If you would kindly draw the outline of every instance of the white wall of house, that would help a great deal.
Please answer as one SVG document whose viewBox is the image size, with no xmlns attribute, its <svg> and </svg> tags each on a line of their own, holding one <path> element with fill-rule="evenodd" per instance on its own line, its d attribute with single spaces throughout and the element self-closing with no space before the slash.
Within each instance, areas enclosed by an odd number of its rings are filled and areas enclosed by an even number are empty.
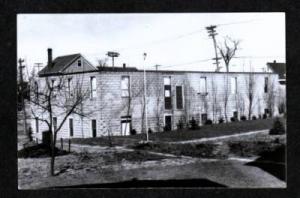
<svg viewBox="0 0 300 198">
<path fill-rule="evenodd" d="M 228 90 L 229 96 L 228 100 L 227 115 L 228 119 L 233 116 L 233 111 L 238 111 L 238 118 L 242 115 L 248 115 L 248 100 L 246 95 L 247 89 L 247 78 L 249 78 L 249 73 L 229 73 L 197 72 L 147 71 L 147 95 L 148 127 L 155 131 L 161 131 L 164 124 L 164 115 L 172 115 L 172 129 L 176 129 L 178 123 L 180 119 L 190 120 L 193 116 L 201 124 L 201 114 L 207 113 L 207 119 L 213 119 L 213 101 L 214 85 L 217 89 L 216 94 L 218 100 L 217 104 L 222 110 L 215 115 L 215 121 L 224 116 L 223 98 L 225 91 L 226 77 L 228 77 Z M 108 132 L 114 135 L 121 135 L 121 126 L 122 116 L 131 116 L 131 129 L 135 129 L 140 134 L 142 129 L 143 91 L 143 71 L 129 72 L 101 72 L 90 72 L 92 73 L 65 75 L 66 79 L 71 78 L 74 83 L 76 79 L 81 81 L 84 89 L 91 89 L 91 77 L 96 78 L 96 96 L 85 101 L 83 105 L 84 111 L 95 110 L 93 114 L 87 117 L 82 118 L 77 115 L 71 115 L 70 118 L 73 118 L 73 137 L 92 137 L 92 119 L 96 120 L 97 127 L 97 132 L 96 136 L 107 136 Z M 269 73 L 253 73 L 255 86 L 253 109 L 252 115 L 258 116 L 264 113 L 266 106 L 264 89 L 265 77 L 268 77 L 270 82 L 274 83 L 274 89 L 278 91 L 278 75 Z M 171 81 L 171 95 L 172 109 L 165 109 L 164 92 L 164 77 L 170 77 Z M 128 111 L 129 98 L 122 95 L 122 89 L 127 86 L 122 86 L 122 76 L 129 76 L 129 91 L 131 98 L 131 103 Z M 70 138 L 69 121 L 69 117 L 58 134 L 58 138 Z M 176 103 L 176 86 L 182 86 L 183 109 L 178 109 Z M 35 127 L 35 120 L 33 119 L 32 124 L 35 137 L 41 139 L 41 132 L 47 130 L 47 126 L 39 120 L 39 132 L 37 133 Z M 245 109 L 243 113 L 237 105 L 237 96 L 241 97 L 245 104 Z M 62 117 L 58 115 L 63 113 L 60 109 L 54 111 L 60 124 Z M 45 77 L 39 79 L 41 88 L 42 87 Z M 36 111 L 40 117 L 48 115 L 40 114 Z M 203 93 L 203 89 L 206 89 L 207 94 Z M 236 85 L 232 85 L 235 81 L 232 79 L 236 79 Z M 162 127 L 157 127 L 158 121 Z M 278 114 L 276 107 L 274 114 Z M 207 85 L 202 85 L 205 80 Z M 232 91 L 235 87 L 237 92 Z"/>
</svg>

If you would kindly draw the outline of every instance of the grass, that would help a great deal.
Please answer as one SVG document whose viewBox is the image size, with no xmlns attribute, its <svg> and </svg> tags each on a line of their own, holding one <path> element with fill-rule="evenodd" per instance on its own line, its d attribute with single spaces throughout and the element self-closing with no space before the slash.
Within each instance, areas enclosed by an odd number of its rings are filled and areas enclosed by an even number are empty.
<svg viewBox="0 0 300 198">
<path fill-rule="evenodd" d="M 179 156 L 183 155 L 187 156 L 205 158 L 216 158 L 223 159 L 227 158 L 231 156 L 244 157 L 259 156 L 264 153 L 272 152 L 278 148 L 284 146 L 284 142 L 278 142 L 276 139 L 272 140 L 254 140 L 250 141 L 246 140 L 222 142 L 200 143 L 195 143 L 181 144 L 179 143 L 173 144 L 162 142 L 150 142 L 137 144 L 131 147 L 138 150 L 145 150 L 173 154 Z"/>
<path fill-rule="evenodd" d="M 197 139 L 222 136 L 225 135 L 229 135 L 248 132 L 251 131 L 269 129 L 273 126 L 273 119 L 261 119 L 259 120 L 255 120 L 235 122 L 201 126 L 200 129 L 195 130 L 187 129 L 183 129 L 166 132 L 160 132 L 149 134 L 149 139 L 153 141 L 168 142 L 177 141 L 181 141 Z M 133 145 L 137 143 L 141 140 L 146 140 L 146 134 L 136 134 L 138 135 L 124 136 L 113 136 L 112 139 L 113 146 L 129 145 Z M 72 139 L 72 143 L 92 145 L 107 146 L 109 145 L 108 137 L 99 137 L 95 138 L 76 138 Z"/>
</svg>

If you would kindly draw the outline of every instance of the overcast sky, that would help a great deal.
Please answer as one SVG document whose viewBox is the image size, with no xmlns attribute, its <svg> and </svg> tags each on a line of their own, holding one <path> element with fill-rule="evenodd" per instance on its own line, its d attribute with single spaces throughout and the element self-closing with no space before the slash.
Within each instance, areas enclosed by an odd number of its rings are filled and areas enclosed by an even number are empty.
<svg viewBox="0 0 300 198">
<path fill-rule="evenodd" d="M 241 41 L 239 49 L 236 54 L 236 58 L 231 62 L 231 71 L 248 71 L 251 64 L 256 71 L 260 71 L 266 66 L 266 62 L 270 62 L 274 60 L 278 62 L 285 62 L 285 13 L 180 13 L 182 14 L 19 14 L 17 18 L 17 47 L 18 58 L 24 58 L 29 69 L 36 63 L 47 64 L 47 48 L 53 48 L 53 57 L 76 53 L 80 53 L 92 63 L 97 66 L 97 59 L 105 59 L 107 51 L 116 51 L 120 53 L 119 57 L 115 59 L 115 66 L 121 66 L 124 62 L 129 66 L 134 66 L 140 68 L 145 64 L 147 69 L 154 69 L 154 64 L 162 65 L 159 69 L 180 70 L 198 70 L 210 71 L 215 70 L 215 66 L 210 59 L 214 57 L 213 40 L 209 38 L 205 27 L 211 25 L 217 25 L 217 42 L 221 43 L 225 37 L 229 36 L 233 39 Z M 143 52 L 147 53 L 146 61 L 143 61 Z M 107 62 L 111 66 L 111 58 Z M 225 65 L 222 60 L 221 66 Z"/>
</svg>

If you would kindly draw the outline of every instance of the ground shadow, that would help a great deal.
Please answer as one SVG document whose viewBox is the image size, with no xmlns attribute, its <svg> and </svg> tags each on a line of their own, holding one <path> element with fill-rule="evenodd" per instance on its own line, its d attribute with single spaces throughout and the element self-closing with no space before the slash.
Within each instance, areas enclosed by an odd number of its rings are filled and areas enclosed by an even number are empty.
<svg viewBox="0 0 300 198">
<path fill-rule="evenodd" d="M 281 180 L 284 181 L 286 180 L 286 170 L 285 151 L 285 146 L 281 146 L 279 147 L 273 151 L 268 151 L 261 153 L 259 158 L 256 160 L 252 162 L 247 163 L 246 165 L 259 167 L 260 168 L 265 171 L 271 174 Z"/>
<path fill-rule="evenodd" d="M 51 187 L 52 189 L 55 188 L 134 188 L 153 187 L 221 187 L 223 188 L 227 186 L 208 180 L 209 179 L 194 179 L 174 180 L 140 180 L 134 179 L 132 180 L 115 183 L 95 184 L 88 184 L 72 186 L 67 186 Z"/>
</svg>

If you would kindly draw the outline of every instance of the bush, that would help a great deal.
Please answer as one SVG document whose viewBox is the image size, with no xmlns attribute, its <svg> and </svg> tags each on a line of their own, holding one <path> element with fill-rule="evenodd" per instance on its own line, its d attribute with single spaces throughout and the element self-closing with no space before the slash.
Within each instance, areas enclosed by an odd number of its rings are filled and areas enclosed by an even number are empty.
<svg viewBox="0 0 300 198">
<path fill-rule="evenodd" d="M 285 130 L 284 126 L 280 120 L 278 119 L 280 118 L 276 118 L 273 124 L 273 127 L 270 129 L 269 134 L 272 135 L 278 135 L 285 134 Z"/>
<path fill-rule="evenodd" d="M 240 120 L 245 121 L 247 120 L 246 115 L 245 117 L 244 115 L 240 117 Z"/>
<path fill-rule="evenodd" d="M 152 129 L 150 128 L 149 127 L 148 132 L 149 134 L 153 133 Z"/>
<path fill-rule="evenodd" d="M 137 133 L 135 129 L 132 129 L 131 131 L 131 135 L 136 135 Z"/>
<path fill-rule="evenodd" d="M 217 121 L 219 121 L 219 124 L 224 123 L 224 119 L 222 118 L 221 118 Z"/>
<path fill-rule="evenodd" d="M 192 116 L 192 120 L 189 121 L 191 126 L 191 128 L 190 129 L 194 130 L 199 128 L 198 124 L 194 118 Z"/>
<path fill-rule="evenodd" d="M 236 120 L 236 118 L 232 117 L 230 119 L 231 122 L 235 122 Z"/>
<path fill-rule="evenodd" d="M 267 119 L 267 114 L 263 114 L 263 119 Z"/>
<path fill-rule="evenodd" d="M 183 120 L 179 120 L 179 122 L 177 124 L 177 129 L 183 129 L 184 128 L 184 124 Z"/>
<path fill-rule="evenodd" d="M 252 116 L 252 120 L 257 120 L 257 117 L 256 116 Z"/>
<path fill-rule="evenodd" d="M 205 125 L 212 125 L 213 124 L 212 120 L 208 119 L 207 121 L 206 119 Z"/>
</svg>

